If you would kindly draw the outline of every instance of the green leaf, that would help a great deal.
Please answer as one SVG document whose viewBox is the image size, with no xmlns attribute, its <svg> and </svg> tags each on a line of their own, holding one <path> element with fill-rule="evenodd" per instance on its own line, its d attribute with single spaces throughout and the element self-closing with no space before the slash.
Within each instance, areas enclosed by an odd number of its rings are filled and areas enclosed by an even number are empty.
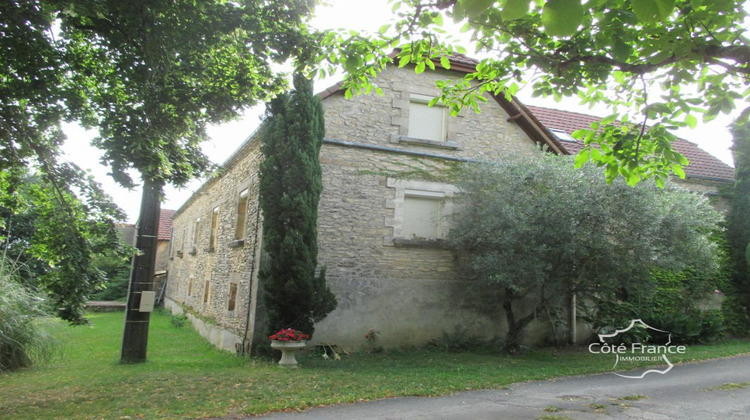
<svg viewBox="0 0 750 420">
<path fill-rule="evenodd" d="M 681 179 L 684 179 L 685 177 L 685 173 L 681 165 L 673 165 L 672 169 L 673 173 Z"/>
<path fill-rule="evenodd" d="M 362 63 L 361 59 L 359 56 L 353 55 L 355 56 L 350 56 L 346 58 L 345 64 L 344 67 L 346 71 L 350 72 L 354 72 Z"/>
<path fill-rule="evenodd" d="M 639 182 L 640 182 L 641 178 L 638 172 L 634 170 L 625 170 L 627 171 L 622 171 L 628 185 L 632 187 L 636 186 Z"/>
<path fill-rule="evenodd" d="M 545 5 L 542 11 L 541 20 L 547 34 L 549 35 L 562 37 L 570 35 L 574 33 L 583 20 L 584 9 L 580 0 L 549 0 Z"/>
<path fill-rule="evenodd" d="M 691 114 L 687 114 L 685 117 L 685 123 L 692 129 L 694 129 L 697 125 L 697 118 Z"/>
<path fill-rule="evenodd" d="M 583 167 L 585 163 L 587 163 L 590 159 L 590 149 L 588 148 L 583 148 L 575 157 L 575 168 L 579 168 Z"/>
<path fill-rule="evenodd" d="M 424 72 L 425 68 L 425 63 L 426 62 L 422 61 L 418 63 L 417 63 L 415 68 L 415 72 L 416 74 L 420 74 Z"/>
<path fill-rule="evenodd" d="M 433 23 L 438 26 L 443 26 L 443 19 L 442 14 L 438 13 L 437 12 L 433 19 Z"/>
<path fill-rule="evenodd" d="M 493 4 L 495 0 L 459 0 L 459 2 L 463 7 L 468 17 L 471 17 L 479 15 L 483 12 L 490 8 Z"/>
<path fill-rule="evenodd" d="M 441 56 L 440 59 L 441 66 L 445 69 L 450 69 L 450 61 L 448 57 L 446 56 Z"/>
<path fill-rule="evenodd" d="M 628 59 L 632 53 L 633 48 L 631 44 L 624 42 L 620 37 L 616 37 L 613 43 L 612 49 L 612 53 L 613 57 L 617 60 L 624 61 Z"/>
<path fill-rule="evenodd" d="M 528 13 L 529 9 L 530 2 L 527 0 L 507 0 L 505 4 L 502 9 L 501 14 L 502 19 L 507 21 L 512 20 L 518 19 L 524 17 Z"/>
<path fill-rule="evenodd" d="M 640 21 L 646 23 L 654 23 L 666 19 L 671 14 L 675 7 L 675 0 L 631 0 L 631 7 L 633 12 Z"/>
<path fill-rule="evenodd" d="M 601 120 L 601 125 L 606 125 L 610 124 L 615 121 L 616 121 L 619 115 L 615 113 L 616 114 L 612 114 L 606 117 Z"/>
</svg>

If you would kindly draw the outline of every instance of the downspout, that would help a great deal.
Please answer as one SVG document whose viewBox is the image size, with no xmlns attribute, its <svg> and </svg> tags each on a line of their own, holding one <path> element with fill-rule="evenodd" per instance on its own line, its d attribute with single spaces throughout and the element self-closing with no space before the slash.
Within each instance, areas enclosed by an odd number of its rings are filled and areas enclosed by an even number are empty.
<svg viewBox="0 0 750 420">
<path fill-rule="evenodd" d="M 568 334 L 568 343 L 571 345 L 575 345 L 577 336 L 577 297 L 575 292 L 569 292 L 569 312 L 568 327 L 569 325 Z"/>
<path fill-rule="evenodd" d="M 246 311 L 246 322 L 244 334 L 241 345 L 240 354 L 250 354 L 250 344 L 248 344 L 248 339 L 250 324 L 251 308 L 251 304 L 253 292 L 252 283 L 254 278 L 258 278 L 254 275 L 256 266 L 256 262 L 259 258 L 257 253 L 258 239 L 260 227 L 260 200 L 258 194 L 258 201 L 256 207 L 256 220 L 254 240 L 252 251 L 252 260 L 250 268 L 250 278 L 248 284 L 248 295 Z"/>
</svg>

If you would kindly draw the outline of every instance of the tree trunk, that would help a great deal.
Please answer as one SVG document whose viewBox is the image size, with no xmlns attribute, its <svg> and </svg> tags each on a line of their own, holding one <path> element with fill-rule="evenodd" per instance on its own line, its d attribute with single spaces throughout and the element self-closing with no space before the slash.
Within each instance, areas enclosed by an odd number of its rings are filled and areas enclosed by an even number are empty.
<svg viewBox="0 0 750 420">
<path fill-rule="evenodd" d="M 139 312 L 142 292 L 153 290 L 153 282 L 160 210 L 160 202 L 161 184 L 150 181 L 144 181 L 142 199 L 137 227 L 136 246 L 138 251 L 132 260 L 131 272 L 125 323 L 121 351 L 121 361 L 125 363 L 138 363 L 146 361 L 150 312 Z"/>
<path fill-rule="evenodd" d="M 535 317 L 535 313 L 533 312 L 517 320 L 515 314 L 513 311 L 512 304 L 515 299 L 511 296 L 508 296 L 509 293 L 506 289 L 506 295 L 503 301 L 503 308 L 506 316 L 507 330 L 505 348 L 506 351 L 512 354 L 517 353 L 520 349 L 520 342 L 525 328 Z"/>
</svg>

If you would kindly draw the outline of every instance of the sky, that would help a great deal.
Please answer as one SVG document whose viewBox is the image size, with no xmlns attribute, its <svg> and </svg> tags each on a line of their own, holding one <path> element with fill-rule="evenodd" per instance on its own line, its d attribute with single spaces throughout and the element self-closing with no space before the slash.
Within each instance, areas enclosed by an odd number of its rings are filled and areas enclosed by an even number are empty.
<svg viewBox="0 0 750 420">
<path fill-rule="evenodd" d="M 140 189 L 128 190 L 117 185 L 108 174 L 108 169 L 99 164 L 101 152 L 89 144 L 96 135 L 94 130 L 85 130 L 74 124 L 65 124 L 64 129 L 68 139 L 62 148 L 67 158 L 92 174 L 105 190 L 126 213 L 128 223 L 135 223 L 138 216 L 141 194 Z M 324 5 L 318 6 L 311 24 L 318 29 L 330 29 L 345 28 L 363 31 L 376 32 L 379 27 L 393 19 L 393 14 L 386 0 L 330 0 Z M 210 140 L 203 144 L 204 153 L 215 163 L 222 164 L 259 125 L 264 109 L 264 105 L 259 105 L 248 110 L 241 119 L 216 126 L 209 127 L 208 132 Z M 731 165 L 732 159 L 730 150 L 731 138 L 728 128 L 732 118 L 722 115 L 707 125 L 701 123 L 694 129 L 684 129 L 677 132 L 678 136 L 695 143 L 713 155 Z M 585 106 L 578 105 L 577 99 L 568 100 L 558 103 L 551 99 L 530 98 L 530 89 L 521 90 L 517 96 L 524 104 L 555 108 L 592 115 L 603 116 L 608 114 L 605 109 L 592 110 Z M 163 209 L 178 209 L 202 184 L 204 180 L 194 180 L 181 190 L 168 185 L 165 189 L 165 200 L 162 204 Z M 323 90 L 339 80 L 330 79 L 316 80 L 316 90 Z"/>
</svg>

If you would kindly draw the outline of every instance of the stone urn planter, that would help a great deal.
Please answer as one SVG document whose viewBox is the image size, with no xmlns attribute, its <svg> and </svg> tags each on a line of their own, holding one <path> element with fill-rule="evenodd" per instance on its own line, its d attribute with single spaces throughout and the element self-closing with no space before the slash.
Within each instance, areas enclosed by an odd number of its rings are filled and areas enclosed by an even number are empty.
<svg viewBox="0 0 750 420">
<path fill-rule="evenodd" d="M 295 356 L 296 352 L 306 347 L 306 341 L 282 341 L 272 340 L 271 347 L 282 352 L 282 356 L 278 364 L 282 366 L 293 368 L 297 368 L 297 361 Z"/>
</svg>

